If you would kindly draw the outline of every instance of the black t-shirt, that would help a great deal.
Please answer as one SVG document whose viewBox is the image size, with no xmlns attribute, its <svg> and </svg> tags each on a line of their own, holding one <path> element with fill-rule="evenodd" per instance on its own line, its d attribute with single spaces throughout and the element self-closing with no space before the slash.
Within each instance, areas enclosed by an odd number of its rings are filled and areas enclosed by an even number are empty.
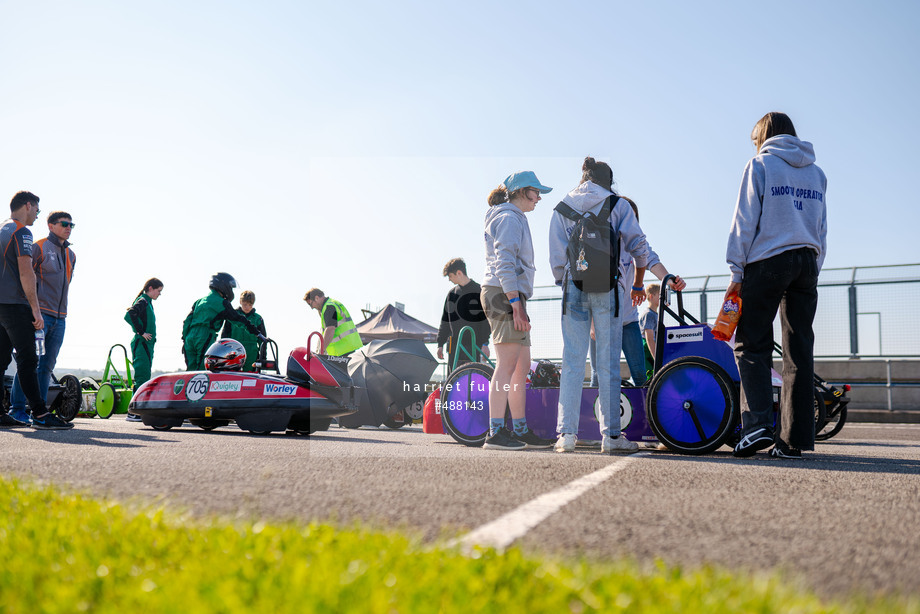
<svg viewBox="0 0 920 614">
<path fill-rule="evenodd" d="M 491 333 L 491 329 L 486 318 L 480 297 L 481 287 L 476 281 L 471 281 L 464 286 L 454 286 L 449 292 L 445 300 L 437 341 L 439 347 L 446 343 L 450 338 L 457 339 L 462 328 L 469 325 L 474 331 L 477 345 L 481 347 L 488 343 Z M 469 344 L 469 337 L 464 336 L 464 343 Z M 451 343 L 451 353 L 455 348 L 455 343 Z"/>
<path fill-rule="evenodd" d="M 323 316 L 323 327 L 325 328 L 330 326 L 337 327 L 337 310 L 334 305 L 330 305 L 327 309 L 326 305 L 329 299 L 328 297 L 321 308 L 321 312 Z"/>
<path fill-rule="evenodd" d="M 12 219 L 7 219 L 0 228 L 0 249 L 3 253 L 2 266 L 0 270 L 0 304 L 29 304 L 22 287 L 18 262 L 18 258 L 22 256 L 32 256 L 33 237 L 30 230 L 19 222 Z"/>
</svg>

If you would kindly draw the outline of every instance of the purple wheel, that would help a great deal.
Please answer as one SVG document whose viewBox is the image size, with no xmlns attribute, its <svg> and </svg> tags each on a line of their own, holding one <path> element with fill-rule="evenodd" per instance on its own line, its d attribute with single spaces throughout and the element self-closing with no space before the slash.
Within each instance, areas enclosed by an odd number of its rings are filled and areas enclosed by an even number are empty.
<svg viewBox="0 0 920 614">
<path fill-rule="evenodd" d="M 672 450 L 686 454 L 704 454 L 714 451 L 723 444 L 734 430 L 739 413 L 736 386 L 722 367 L 710 360 L 701 357 L 689 356 L 671 361 L 658 371 L 650 384 L 646 403 L 650 426 L 658 439 Z"/>
<path fill-rule="evenodd" d="M 479 363 L 466 363 L 451 372 L 442 388 L 440 402 L 442 422 L 446 433 L 450 434 L 457 442 L 474 447 L 482 446 L 488 433 L 489 425 L 489 415 L 488 392 L 494 369 L 490 365 Z"/>
</svg>

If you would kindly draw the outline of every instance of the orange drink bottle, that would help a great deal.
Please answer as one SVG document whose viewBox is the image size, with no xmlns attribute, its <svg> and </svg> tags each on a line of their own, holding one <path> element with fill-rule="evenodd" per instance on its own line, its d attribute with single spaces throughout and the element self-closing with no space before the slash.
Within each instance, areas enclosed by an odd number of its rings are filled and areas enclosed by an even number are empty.
<svg viewBox="0 0 920 614">
<path fill-rule="evenodd" d="M 741 300 L 737 293 L 733 293 L 727 297 L 719 312 L 711 332 L 714 338 L 726 341 L 730 340 L 734 333 L 741 314 Z"/>
</svg>

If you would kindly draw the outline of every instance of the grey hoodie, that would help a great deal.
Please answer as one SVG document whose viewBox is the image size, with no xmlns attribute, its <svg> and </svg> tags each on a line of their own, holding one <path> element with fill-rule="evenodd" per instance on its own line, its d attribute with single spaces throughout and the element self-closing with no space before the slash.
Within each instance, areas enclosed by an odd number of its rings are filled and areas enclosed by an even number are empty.
<svg viewBox="0 0 920 614">
<path fill-rule="evenodd" d="M 779 135 L 766 140 L 760 148 L 760 153 L 749 161 L 745 168 L 728 241 L 726 259 L 731 271 L 733 282 L 741 282 L 745 265 L 766 259 L 789 250 L 805 247 L 815 250 L 819 272 L 825 259 L 827 226 L 826 211 L 826 176 L 816 164 L 813 145 L 790 135 Z"/>
<path fill-rule="evenodd" d="M 534 253 L 531 232 L 525 214 L 517 207 L 509 202 L 490 207 L 486 214 L 484 231 L 486 267 L 481 286 L 500 287 L 505 293 L 516 291 L 525 298 L 532 297 L 535 274 Z"/>
<path fill-rule="evenodd" d="M 633 258 L 637 267 L 648 267 L 652 253 L 641 228 L 629 203 L 622 199 L 618 199 L 611 213 L 610 220 L 613 228 L 619 232 L 621 245 L 620 262 L 620 285 L 626 288 L 625 284 L 631 279 L 626 276 L 628 266 Z M 554 210 L 550 224 L 549 235 L 550 262 L 556 285 L 562 285 L 568 266 L 566 250 L 570 236 L 575 223 Z M 577 212 L 598 214 L 605 200 L 612 192 L 589 181 L 581 184 L 565 196 L 563 201 Z"/>
</svg>

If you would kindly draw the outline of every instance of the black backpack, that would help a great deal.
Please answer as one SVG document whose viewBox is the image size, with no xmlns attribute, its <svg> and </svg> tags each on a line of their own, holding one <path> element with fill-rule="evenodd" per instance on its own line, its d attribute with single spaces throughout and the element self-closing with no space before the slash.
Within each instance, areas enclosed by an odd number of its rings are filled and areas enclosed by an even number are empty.
<svg viewBox="0 0 920 614">
<path fill-rule="evenodd" d="M 537 365 L 531 373 L 531 378 L 530 380 L 532 388 L 559 388 L 560 384 L 560 372 L 558 367 L 550 361 L 540 360 Z"/>
<path fill-rule="evenodd" d="M 567 258 L 569 266 L 569 273 L 577 288 L 585 292 L 608 292 L 617 285 L 619 278 L 619 264 L 620 246 L 619 233 L 610 225 L 611 210 L 620 197 L 614 195 L 607 198 L 598 214 L 587 213 L 581 214 L 562 201 L 555 208 L 561 215 L 575 222 L 567 247 Z M 618 292 L 616 293 L 616 315 L 618 315 Z"/>
</svg>

